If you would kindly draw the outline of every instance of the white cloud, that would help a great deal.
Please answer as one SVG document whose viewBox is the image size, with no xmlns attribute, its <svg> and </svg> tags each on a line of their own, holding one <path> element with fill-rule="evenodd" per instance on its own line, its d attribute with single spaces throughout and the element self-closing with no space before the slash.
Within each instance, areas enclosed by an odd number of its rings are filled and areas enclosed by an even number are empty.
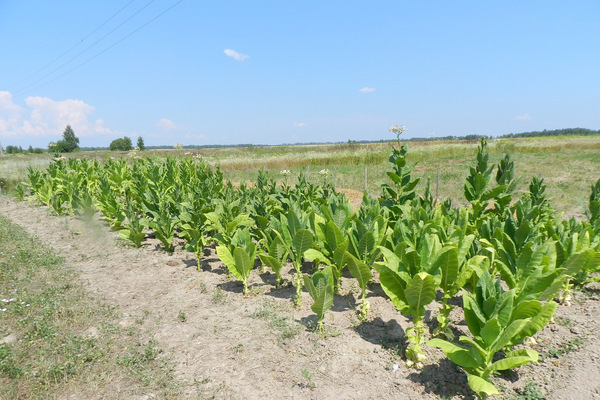
<svg viewBox="0 0 600 400">
<path fill-rule="evenodd" d="M 516 115 L 516 119 L 521 121 L 532 120 L 532 117 L 527 113 L 525 113 L 525 114 L 517 116 Z"/>
<path fill-rule="evenodd" d="M 161 119 L 161 120 L 157 122 L 156 126 L 161 129 L 170 131 L 179 129 L 180 127 L 172 121 L 168 119 L 164 118 Z"/>
<path fill-rule="evenodd" d="M 375 88 L 368 87 L 364 87 L 359 90 L 360 93 L 370 93 L 375 92 Z"/>
<path fill-rule="evenodd" d="M 249 56 L 237 52 L 237 51 L 230 49 L 225 49 L 224 52 L 226 55 L 236 60 L 236 61 L 240 61 L 240 62 L 245 60 L 250 57 Z"/>
<path fill-rule="evenodd" d="M 70 125 L 78 137 L 92 136 L 98 134 L 112 134 L 111 130 L 105 127 L 103 120 L 89 121 L 89 116 L 94 112 L 94 107 L 89 105 L 82 101 L 70 99 L 61 101 L 56 101 L 46 97 L 29 97 L 24 100 L 27 107 L 22 107 L 13 103 L 12 96 L 9 92 L 0 92 L 0 137 L 19 137 L 28 136 L 32 137 L 61 136 L 66 125 Z"/>
<path fill-rule="evenodd" d="M 302 122 L 298 123 L 297 122 L 293 122 L 293 125 L 298 128 L 306 126 L 306 124 Z"/>
</svg>

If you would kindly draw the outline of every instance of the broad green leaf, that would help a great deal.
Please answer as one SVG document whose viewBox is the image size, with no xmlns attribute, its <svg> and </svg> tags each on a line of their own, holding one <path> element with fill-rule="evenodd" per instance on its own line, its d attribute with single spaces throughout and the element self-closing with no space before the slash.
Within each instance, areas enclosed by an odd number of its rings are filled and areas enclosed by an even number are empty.
<svg viewBox="0 0 600 400">
<path fill-rule="evenodd" d="M 575 276 L 579 271 L 585 271 L 593 266 L 597 266 L 600 261 L 600 255 L 594 251 L 590 249 L 574 254 L 565 261 L 562 266 L 564 269 L 564 274 L 571 277 Z"/>
<path fill-rule="evenodd" d="M 416 275 L 413 278 L 406 287 L 405 292 L 406 299 L 411 308 L 418 311 L 433 301 L 436 296 L 436 289 L 434 277 L 427 273 L 421 272 Z"/>
<path fill-rule="evenodd" d="M 240 247 L 236 247 L 234 250 L 235 269 L 238 271 L 239 277 L 238 279 L 245 282 L 249 276 L 251 271 L 254 266 L 254 259 L 252 256 L 254 252 L 251 250 L 252 255 L 244 249 Z M 238 277 L 236 274 L 236 278 Z"/>
<path fill-rule="evenodd" d="M 333 254 L 333 263 L 339 268 L 343 267 L 346 263 L 346 256 L 349 243 L 349 240 L 346 240 L 338 246 L 335 250 Z"/>
<path fill-rule="evenodd" d="M 465 321 L 466 322 L 470 332 L 475 336 L 479 336 L 480 334 L 481 327 L 485 324 L 486 320 L 474 298 L 468 292 L 464 291 L 463 294 L 463 305 Z"/>
<path fill-rule="evenodd" d="M 505 352 L 504 355 L 506 357 L 510 357 L 525 356 L 530 357 L 533 361 L 537 362 L 539 358 L 539 354 L 535 350 L 527 349 L 517 349 L 519 350 L 514 350 Z"/>
<path fill-rule="evenodd" d="M 282 265 L 277 258 L 264 254 L 259 254 L 259 257 L 263 263 L 265 265 L 273 270 L 276 274 L 280 274 L 282 267 Z"/>
<path fill-rule="evenodd" d="M 497 361 L 492 364 L 491 369 L 495 371 L 505 370 L 512 369 L 517 367 L 531 362 L 535 362 L 538 358 L 534 359 L 529 356 L 516 356 L 512 357 L 507 357 Z"/>
<path fill-rule="evenodd" d="M 408 305 L 404 291 L 407 283 L 400 275 L 385 265 L 379 264 L 375 264 L 374 267 L 380 274 L 380 283 L 384 291 L 398 310 L 402 312 Z"/>
<path fill-rule="evenodd" d="M 298 217 L 295 212 L 291 211 L 290 210 L 287 214 L 287 224 L 291 237 L 295 237 L 297 232 L 302 228 L 301 224 Z"/>
<path fill-rule="evenodd" d="M 499 395 L 497 388 L 491 383 L 484 379 L 478 376 L 474 375 L 469 375 L 467 378 L 469 386 L 473 391 L 479 394 L 485 394 L 489 396 L 492 395 Z"/>
<path fill-rule="evenodd" d="M 293 238 L 293 242 L 292 244 L 295 255 L 300 258 L 304 255 L 305 251 L 312 247 L 313 243 L 313 237 L 311 232 L 305 229 L 301 229 L 296 232 Z"/>
<path fill-rule="evenodd" d="M 330 260 L 321 252 L 318 250 L 310 248 L 304 252 L 304 257 L 306 260 L 315 262 L 318 265 L 322 264 L 326 265 L 330 265 Z"/>
<path fill-rule="evenodd" d="M 374 236 L 372 232 L 366 232 L 361 238 L 358 244 L 358 256 L 363 260 L 371 253 L 375 246 L 375 240 Z"/>
<path fill-rule="evenodd" d="M 439 268 L 441 273 L 441 279 L 440 286 L 442 290 L 447 291 L 455 282 L 458 276 L 459 271 L 458 258 L 458 249 L 454 246 L 443 248 L 434 265 L 434 270 Z"/>
<path fill-rule="evenodd" d="M 501 330 L 501 327 L 499 323 L 497 318 L 493 318 L 485 323 L 481 330 L 479 335 L 483 340 L 486 346 L 490 347 L 498 337 Z"/>
<path fill-rule="evenodd" d="M 527 301 L 523 301 L 518 304 L 514 309 L 512 313 L 511 320 L 512 321 L 520 319 L 531 318 L 538 314 L 541 310 L 542 306 L 540 302 L 536 300 L 531 300 Z"/>
<path fill-rule="evenodd" d="M 326 226 L 325 232 L 325 236 L 327 243 L 332 251 L 336 249 L 344 240 L 344 236 L 338 227 L 333 221 L 329 221 Z"/>
<path fill-rule="evenodd" d="M 453 343 L 440 339 L 435 338 L 430 340 L 427 345 L 432 347 L 436 347 L 442 350 L 451 361 L 460 366 L 464 368 L 476 368 L 480 366 L 480 363 L 474 358 L 469 349 L 470 348 Z"/>
<path fill-rule="evenodd" d="M 529 319 L 521 319 L 511 322 L 510 324 L 501 334 L 494 343 L 490 350 L 491 353 L 495 353 L 511 343 L 511 342 L 520 332 L 526 325 L 529 321 Z"/>
<path fill-rule="evenodd" d="M 358 282 L 360 288 L 363 292 L 365 290 L 368 283 L 372 277 L 371 269 L 362 261 L 356 258 L 349 253 L 346 253 L 347 266 L 351 274 Z"/>
<path fill-rule="evenodd" d="M 498 320 L 501 326 L 507 326 L 510 320 L 512 313 L 515 295 L 515 291 L 516 290 L 512 289 L 503 293 L 498 300 L 499 304 L 497 310 Z"/>
<path fill-rule="evenodd" d="M 325 314 L 333 305 L 334 294 L 332 273 L 328 272 L 318 271 L 311 276 L 313 277 L 304 276 L 304 282 L 314 302 L 311 308 L 318 316 L 319 322 L 322 321 Z"/>
<path fill-rule="evenodd" d="M 463 263 L 472 245 L 475 238 L 475 235 L 470 234 L 472 235 L 465 235 L 460 238 L 459 243 L 457 248 L 458 250 L 458 257 L 457 257 L 459 264 Z"/>
<path fill-rule="evenodd" d="M 230 271 L 236 270 L 235 265 L 235 260 L 229 249 L 225 246 L 217 246 L 216 249 L 217 255 L 221 261 L 225 264 Z"/>
<path fill-rule="evenodd" d="M 276 236 L 271 242 L 268 249 L 269 255 L 273 257 L 281 262 L 284 262 L 284 259 L 287 255 L 287 249 L 280 236 Z"/>
<path fill-rule="evenodd" d="M 482 194 L 481 199 L 482 201 L 486 201 L 495 198 L 499 195 L 505 191 L 506 187 L 504 185 L 500 185 L 487 191 Z"/>
<path fill-rule="evenodd" d="M 532 317 L 529 321 L 523 328 L 517 336 L 519 339 L 532 336 L 543 329 L 550 321 L 554 315 L 557 308 L 558 304 L 553 301 L 550 301 L 542 307 L 540 311 L 536 315 Z"/>
</svg>

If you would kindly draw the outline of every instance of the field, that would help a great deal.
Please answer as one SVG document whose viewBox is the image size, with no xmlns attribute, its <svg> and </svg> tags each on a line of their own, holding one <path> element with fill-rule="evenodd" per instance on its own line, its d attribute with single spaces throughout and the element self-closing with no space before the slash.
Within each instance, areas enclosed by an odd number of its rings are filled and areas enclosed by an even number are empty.
<svg viewBox="0 0 600 400">
<path fill-rule="evenodd" d="M 252 269 L 247 282 L 247 294 L 240 280 L 230 278 L 230 269 L 221 261 L 215 245 L 201 247 L 200 268 L 194 251 L 186 251 L 181 229 L 172 239 L 173 252 L 167 251 L 159 234 L 147 234 L 140 248 L 134 248 L 96 216 L 51 215 L 56 208 L 18 201 L 6 195 L 0 197 L 1 252 L 0 299 L 9 300 L 0 316 L 0 398 L 132 398 L 269 399 L 294 398 L 393 399 L 468 399 L 474 396 L 463 369 L 454 364 L 437 348 L 422 345 L 426 358 L 421 368 L 409 368 L 407 334 L 413 325 L 412 319 L 398 312 L 379 283 L 368 283 L 369 316 L 361 320 L 361 284 L 347 269 L 340 278 L 338 292 L 319 332 L 312 299 L 306 289 L 299 309 L 294 306 L 296 268 L 289 263 L 280 270 L 284 284 L 277 290 L 273 270 Z M 536 343 L 529 346 L 539 353 L 539 361 L 493 375 L 492 380 L 504 399 L 600 399 L 600 337 L 600 305 L 596 283 L 589 283 L 572 293 L 571 305 L 559 304 L 552 322 L 535 335 Z M 367 166 L 367 192 L 375 197 L 382 193 L 376 182 L 387 182 L 389 144 L 374 145 L 198 150 L 209 166 L 220 165 L 226 180 L 255 185 L 259 169 L 282 185 L 296 183 L 295 175 L 308 169 L 311 183 L 334 183 L 339 188 L 363 191 Z M 517 175 L 525 176 L 516 186 L 514 199 L 526 192 L 531 176 L 544 176 L 549 203 L 566 217 L 583 220 L 591 185 L 598 180 L 600 139 L 587 137 L 495 141 L 489 144 L 490 163 L 497 163 L 506 151 L 512 152 Z M 454 206 L 469 205 L 462 192 L 469 167 L 473 165 L 478 143 L 411 143 L 407 161 L 417 164 L 411 178 L 423 178 L 417 190 L 423 193 L 423 182 L 430 178 L 433 194 L 442 199 L 450 197 Z M 10 187 L 26 178 L 28 162 L 43 167 L 51 162 L 42 158 L 0 159 L 0 178 Z M 425 310 L 424 323 L 433 328 L 441 303 L 440 297 Z M 459 306 L 451 314 L 461 335 L 469 332 Z M 81 154 L 77 157 L 109 158 L 106 154 Z M 313 266 L 306 262 L 300 267 L 307 276 Z M 289 178 L 279 174 L 284 168 L 293 171 Z M 460 296 L 451 298 L 451 304 L 462 305 Z M 186 153 L 172 151 L 168 153 L 184 159 Z M 330 169 L 329 176 L 318 175 L 321 169 Z"/>
</svg>

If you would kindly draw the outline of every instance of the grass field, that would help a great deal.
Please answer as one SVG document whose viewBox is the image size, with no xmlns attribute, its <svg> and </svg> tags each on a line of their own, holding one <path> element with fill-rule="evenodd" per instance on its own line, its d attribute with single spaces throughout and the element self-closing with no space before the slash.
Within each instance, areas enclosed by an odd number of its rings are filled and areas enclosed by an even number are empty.
<svg viewBox="0 0 600 400">
<path fill-rule="evenodd" d="M 286 169 L 292 171 L 287 183 L 293 183 L 299 174 L 307 174 L 312 182 L 328 181 L 340 188 L 362 191 L 366 189 L 369 194 L 376 196 L 380 194 L 380 183 L 388 181 L 385 173 L 389 170 L 388 157 L 392 143 L 368 144 L 304 145 L 259 147 L 255 146 L 232 148 L 163 150 L 149 151 L 145 154 L 184 156 L 188 154 L 199 154 L 212 165 L 220 165 L 227 179 L 237 182 L 255 181 L 259 170 L 265 171 L 268 175 L 281 182 L 286 179 L 279 174 L 281 170 Z M 545 177 L 549 199 L 555 208 L 566 215 L 582 215 L 590 192 L 590 187 L 600 176 L 600 136 L 565 137 L 552 137 L 508 139 L 493 139 L 487 144 L 491 159 L 495 163 L 508 151 L 515 161 L 516 174 L 522 178 L 517 190 L 524 191 L 533 175 Z M 409 162 L 417 164 L 412 175 L 421 179 L 419 187 L 423 191 L 428 180 L 440 199 L 450 198 L 459 203 L 464 203 L 463 185 L 469 169 L 474 163 L 478 141 L 434 141 L 409 143 Z M 28 167 L 44 168 L 50 161 L 50 155 L 15 155 L 0 158 L 0 186 L 11 188 L 19 181 L 25 180 Z M 77 152 L 74 157 L 95 157 L 101 159 L 127 154 L 106 151 L 102 152 Z M 329 169 L 329 175 L 323 176 L 318 173 L 324 169 Z"/>
<path fill-rule="evenodd" d="M 80 398 L 91 398 L 103 393 L 105 398 L 128 398 L 150 390 L 165 397 L 177 396 L 177 388 L 172 379 L 168 361 L 159 357 L 161 351 L 152 340 L 148 340 L 140 327 L 123 328 L 118 323 L 118 311 L 90 296 L 76 280 L 76 276 L 52 250 L 42 245 L 0 215 L 0 399 L 67 398 L 67 393 L 75 393 Z M 124 388 L 120 394 L 104 393 L 117 388 Z"/>
</svg>

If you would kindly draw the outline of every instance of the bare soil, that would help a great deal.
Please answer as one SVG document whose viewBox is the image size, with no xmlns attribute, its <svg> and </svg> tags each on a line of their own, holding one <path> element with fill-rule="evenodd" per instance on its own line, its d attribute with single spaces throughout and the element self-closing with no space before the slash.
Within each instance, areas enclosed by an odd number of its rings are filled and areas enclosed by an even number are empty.
<svg viewBox="0 0 600 400">
<path fill-rule="evenodd" d="M 309 329 L 317 320 L 310 308 L 311 298 L 305 291 L 301 310 L 291 307 L 295 290 L 290 284 L 275 290 L 273 274 L 256 269 L 251 278 L 251 295 L 243 296 L 240 283 L 229 280 L 227 271 L 212 249 L 207 249 L 199 272 L 193 254 L 184 251 L 180 241 L 173 256 L 163 252 L 155 239 L 148 239 L 141 249 L 127 247 L 100 221 L 87 222 L 71 217 L 53 217 L 46 208 L 0 196 L 0 213 L 54 249 L 79 275 L 78 279 L 90 293 L 96 295 L 109 305 L 118 307 L 122 327 L 141 323 L 148 339 L 154 338 L 174 367 L 175 375 L 183 387 L 182 398 L 255 399 L 471 399 L 464 372 L 447 360 L 441 351 L 426 347 L 428 360 L 421 370 L 407 369 L 402 358 L 402 350 L 405 346 L 404 333 L 410 321 L 398 312 L 376 284 L 370 291 L 371 314 L 368 322 L 359 323 L 356 312 L 359 287 L 348 277 L 343 282 L 341 296 L 336 297 L 333 308 L 326 318 L 327 334 L 321 337 Z M 541 362 L 494 378 L 506 398 L 514 398 L 531 381 L 547 399 L 600 399 L 600 303 L 597 290 L 586 293 L 576 292 L 571 307 L 559 306 L 554 322 L 536 337 L 537 344 L 532 347 L 543 355 Z M 108 383 L 96 398 L 115 398 L 117 390 Z M 459 331 L 466 328 L 458 307 L 455 317 Z M 153 399 L 155 394 L 149 393 L 139 399 Z M 290 267 L 284 276 L 290 281 Z M 429 323 L 436 316 L 428 312 Z M 70 393 L 68 398 L 77 398 L 77 393 Z"/>
</svg>

